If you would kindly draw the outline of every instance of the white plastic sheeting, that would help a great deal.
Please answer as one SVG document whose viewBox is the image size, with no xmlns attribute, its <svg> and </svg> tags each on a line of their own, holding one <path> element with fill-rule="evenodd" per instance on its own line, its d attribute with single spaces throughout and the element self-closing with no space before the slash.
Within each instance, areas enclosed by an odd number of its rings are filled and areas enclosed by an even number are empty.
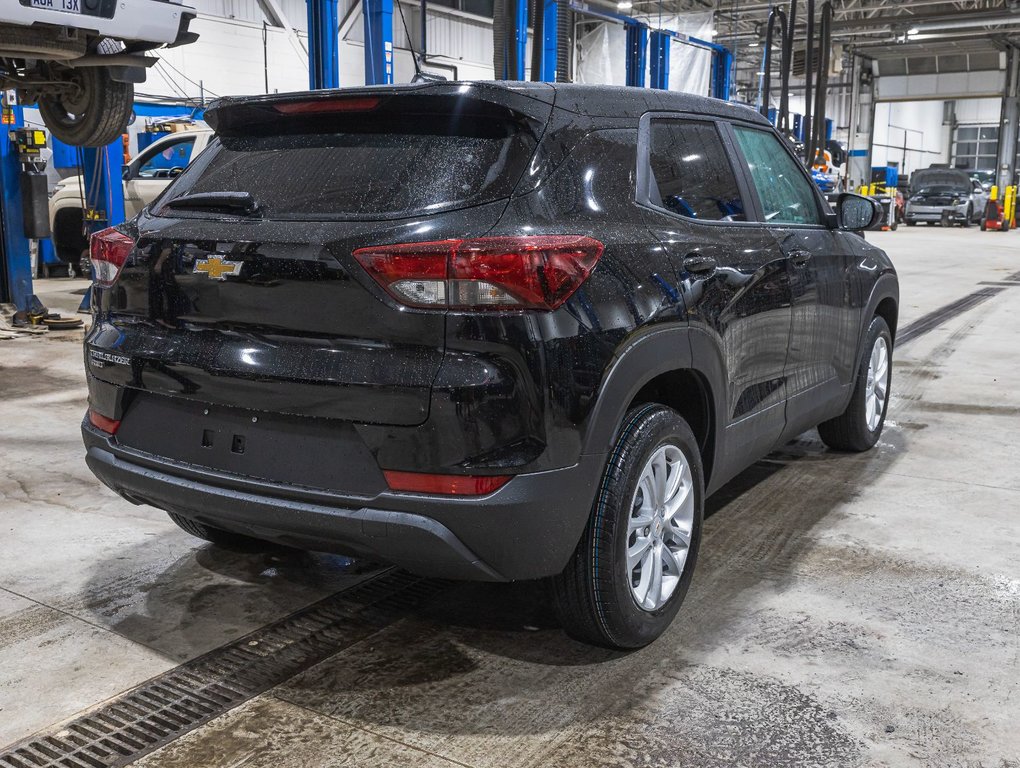
<svg viewBox="0 0 1020 768">
<path fill-rule="evenodd" d="M 575 80 L 580 83 L 626 85 L 626 32 L 623 24 L 605 22 L 597 24 L 592 31 L 578 38 Z M 711 51 L 672 40 L 670 54 L 669 89 L 703 95 L 710 93 Z M 677 15 L 645 15 L 635 17 L 651 27 L 681 32 L 690 36 L 706 40 L 712 40 L 713 13 L 710 11 Z M 644 74 L 646 86 L 650 83 L 648 71 Z"/>
<path fill-rule="evenodd" d="M 598 23 L 593 30 L 578 38 L 575 72 L 575 82 L 589 84 L 626 85 L 626 33 L 623 25 L 614 23 Z"/>
<path fill-rule="evenodd" d="M 673 40 L 671 45 L 668 89 L 701 95 L 710 95 L 711 70 L 712 52 L 703 48 L 699 48 Z M 702 40 L 712 41 L 713 19 L 713 12 L 682 14 L 664 22 L 660 27 L 674 30 Z"/>
</svg>

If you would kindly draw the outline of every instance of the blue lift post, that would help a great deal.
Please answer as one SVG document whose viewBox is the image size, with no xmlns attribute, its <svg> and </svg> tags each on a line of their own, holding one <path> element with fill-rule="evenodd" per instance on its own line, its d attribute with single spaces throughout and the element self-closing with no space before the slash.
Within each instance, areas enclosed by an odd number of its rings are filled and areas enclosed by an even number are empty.
<svg viewBox="0 0 1020 768">
<path fill-rule="evenodd" d="M 307 0 L 308 22 L 309 80 L 310 90 L 339 88 L 339 69 L 338 46 L 339 25 L 338 18 L 338 0 Z M 368 65 L 370 44 L 366 33 L 366 79 L 369 71 Z M 367 34 L 369 23 L 367 9 L 365 9 L 366 29 Z M 390 0 L 390 12 L 393 4 Z"/>
<path fill-rule="evenodd" d="M 540 79 L 545 82 L 557 82 L 558 37 L 558 9 L 559 3 L 554 0 L 546 0 L 543 24 L 542 58 Z"/>
<path fill-rule="evenodd" d="M 394 0 L 363 0 L 363 9 L 365 48 L 365 85 L 384 85 L 393 83 L 393 24 Z M 334 46 L 338 32 L 334 30 Z M 336 0 L 332 0 L 335 13 Z"/>
<path fill-rule="evenodd" d="M 645 87 L 645 74 L 647 59 L 648 35 L 648 27 L 635 21 L 626 22 L 626 85 L 634 87 Z"/>
<path fill-rule="evenodd" d="M 24 235 L 22 216 L 22 199 L 20 183 L 21 164 L 19 160 L 17 146 L 8 136 L 9 132 L 24 125 L 23 111 L 21 106 L 3 106 L 4 118 L 0 140 L 0 206 L 3 242 L 2 246 L 5 270 L 2 282 L 7 295 L 1 298 L 14 304 L 17 310 L 24 311 L 29 309 L 29 300 L 33 293 L 30 246 L 29 241 Z"/>
<path fill-rule="evenodd" d="M 515 79 L 524 81 L 527 57 L 526 51 L 527 45 L 528 11 L 528 0 L 515 0 L 516 4 L 516 12 L 514 28 L 514 43 L 517 47 L 517 70 L 515 74 Z"/>
<path fill-rule="evenodd" d="M 650 37 L 650 86 L 655 89 L 668 89 L 669 77 L 669 64 L 671 37 L 668 33 L 661 30 L 652 30 Z"/>
<path fill-rule="evenodd" d="M 91 234 L 111 226 L 115 226 L 125 221 L 124 193 L 123 188 L 123 141 L 118 139 L 106 147 L 96 148 L 85 148 L 81 150 L 82 164 L 82 173 L 86 210 L 86 224 Z M 79 312 L 88 311 L 91 307 L 91 291 L 87 291 L 79 307 Z"/>
</svg>

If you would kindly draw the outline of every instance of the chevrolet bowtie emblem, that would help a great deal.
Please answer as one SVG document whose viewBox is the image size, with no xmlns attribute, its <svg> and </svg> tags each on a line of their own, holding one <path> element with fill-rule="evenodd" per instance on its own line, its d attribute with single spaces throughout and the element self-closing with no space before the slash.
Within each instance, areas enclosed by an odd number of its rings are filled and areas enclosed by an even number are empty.
<svg viewBox="0 0 1020 768">
<path fill-rule="evenodd" d="M 228 275 L 235 276 L 239 275 L 243 266 L 243 262 L 237 261 L 229 261 L 218 255 L 214 255 L 207 258 L 196 260 L 193 269 L 193 273 L 202 273 L 213 279 L 224 280 Z"/>
</svg>

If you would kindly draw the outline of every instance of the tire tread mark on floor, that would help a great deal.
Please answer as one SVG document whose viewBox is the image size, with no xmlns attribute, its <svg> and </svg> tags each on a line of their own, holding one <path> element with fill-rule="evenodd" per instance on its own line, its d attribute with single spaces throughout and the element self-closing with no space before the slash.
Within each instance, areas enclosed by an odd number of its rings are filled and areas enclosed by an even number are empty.
<svg viewBox="0 0 1020 768">
<path fill-rule="evenodd" d="M 953 318 L 977 306 L 1005 290 L 1005 287 L 982 287 L 976 291 L 931 312 L 919 318 L 901 330 L 897 335 L 896 344 L 901 346 L 933 330 Z"/>
<path fill-rule="evenodd" d="M 114 768 L 125 766 L 384 628 L 447 588 L 448 582 L 417 577 L 399 570 L 389 570 L 163 673 L 77 717 L 0 750 L 0 768 Z"/>
</svg>

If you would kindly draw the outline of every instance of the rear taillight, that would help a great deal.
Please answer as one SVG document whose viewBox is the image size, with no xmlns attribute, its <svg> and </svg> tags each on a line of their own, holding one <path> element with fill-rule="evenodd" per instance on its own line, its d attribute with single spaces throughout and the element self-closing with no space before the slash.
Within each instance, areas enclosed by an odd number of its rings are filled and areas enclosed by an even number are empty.
<svg viewBox="0 0 1020 768">
<path fill-rule="evenodd" d="M 383 474 L 390 489 L 396 491 L 430 494 L 474 496 L 488 495 L 508 483 L 512 476 L 477 476 L 436 474 L 394 471 L 384 470 Z"/>
<path fill-rule="evenodd" d="M 110 287 L 115 283 L 135 244 L 133 239 L 114 228 L 108 228 L 92 235 L 90 242 L 90 257 L 95 273 L 96 283 L 103 287 Z"/>
<path fill-rule="evenodd" d="M 120 425 L 120 421 L 109 418 L 89 408 L 88 415 L 90 424 L 98 429 L 111 435 L 115 434 Z"/>
<path fill-rule="evenodd" d="M 417 307 L 485 310 L 508 309 L 555 309 L 564 303 L 589 276 L 603 252 L 603 244 L 589 237 L 574 235 L 542 235 L 515 237 L 497 237 L 390 245 L 357 249 L 353 255 L 375 280 L 400 303 Z"/>
</svg>

